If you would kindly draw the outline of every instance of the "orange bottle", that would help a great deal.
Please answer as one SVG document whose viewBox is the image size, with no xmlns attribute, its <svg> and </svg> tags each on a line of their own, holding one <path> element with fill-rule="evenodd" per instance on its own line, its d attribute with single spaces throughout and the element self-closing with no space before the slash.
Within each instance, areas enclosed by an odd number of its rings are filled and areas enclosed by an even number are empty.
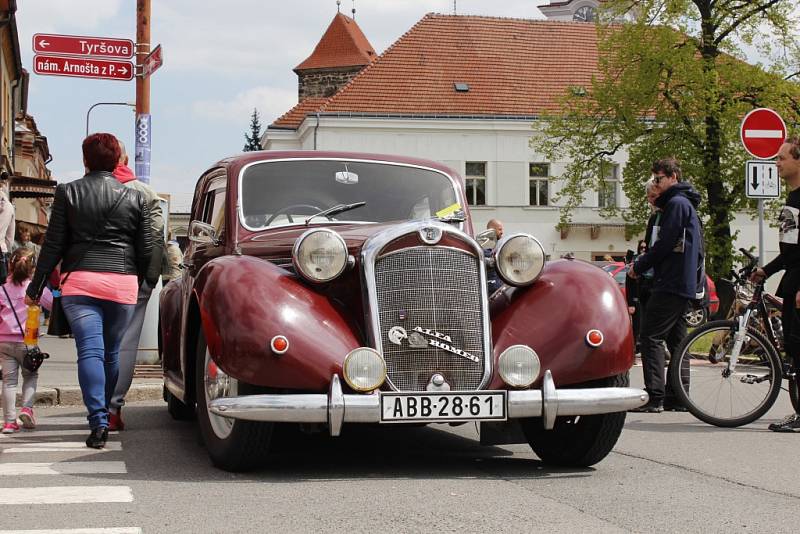
<svg viewBox="0 0 800 534">
<path fill-rule="evenodd" d="M 25 323 L 24 340 L 25 345 L 30 346 L 34 346 L 38 344 L 39 330 L 39 321 L 41 310 L 38 305 L 29 305 L 27 308 L 27 318 Z"/>
</svg>

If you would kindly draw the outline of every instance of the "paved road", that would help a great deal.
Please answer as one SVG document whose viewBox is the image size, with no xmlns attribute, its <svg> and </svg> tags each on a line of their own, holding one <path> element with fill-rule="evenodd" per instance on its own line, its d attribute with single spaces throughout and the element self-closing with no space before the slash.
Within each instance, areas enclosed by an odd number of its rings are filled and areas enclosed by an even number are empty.
<svg viewBox="0 0 800 534">
<path fill-rule="evenodd" d="M 96 533 L 177 532 L 581 532 L 797 532 L 800 479 L 796 461 L 800 435 L 779 435 L 764 431 L 766 423 L 784 413 L 788 403 L 782 398 L 781 405 L 756 425 L 736 430 L 717 429 L 697 422 L 688 414 L 630 414 L 625 432 L 615 452 L 593 469 L 567 470 L 549 468 L 540 463 L 526 446 L 479 447 L 474 427 L 392 428 L 355 429 L 347 426 L 342 439 L 284 440 L 269 467 L 252 474 L 232 474 L 213 469 L 198 442 L 194 424 L 172 422 L 162 403 L 136 404 L 125 409 L 129 430 L 111 436 L 111 451 L 92 452 L 81 445 L 86 433 L 80 408 L 42 408 L 39 431 L 0 437 L 0 533 L 15 529 L 58 529 L 103 528 Z"/>
</svg>

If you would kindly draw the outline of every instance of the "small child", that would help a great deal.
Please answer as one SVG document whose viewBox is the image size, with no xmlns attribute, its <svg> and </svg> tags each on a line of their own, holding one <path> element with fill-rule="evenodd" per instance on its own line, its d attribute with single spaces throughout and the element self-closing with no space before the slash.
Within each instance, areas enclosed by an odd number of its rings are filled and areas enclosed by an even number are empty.
<svg viewBox="0 0 800 534">
<path fill-rule="evenodd" d="M 2 434 L 9 434 L 19 431 L 15 404 L 18 378 L 18 370 L 21 366 L 26 352 L 26 346 L 23 342 L 23 328 L 27 315 L 27 307 L 24 302 L 25 294 L 35 267 L 34 262 L 34 250 L 25 248 L 18 248 L 11 256 L 9 263 L 9 275 L 0 291 L 0 360 L 2 364 L 2 404 L 4 419 Z M 22 368 L 23 383 L 22 390 L 22 407 L 19 418 L 24 428 L 30 429 L 35 428 L 36 424 L 33 408 L 33 403 L 37 385 L 38 373 Z M 44 307 L 50 309 L 52 302 L 52 294 L 46 288 L 40 302 Z"/>
</svg>

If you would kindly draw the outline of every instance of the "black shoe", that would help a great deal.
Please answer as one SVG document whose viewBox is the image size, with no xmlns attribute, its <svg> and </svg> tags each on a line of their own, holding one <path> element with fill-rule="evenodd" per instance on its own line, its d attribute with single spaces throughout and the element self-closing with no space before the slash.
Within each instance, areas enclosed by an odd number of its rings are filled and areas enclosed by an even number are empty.
<svg viewBox="0 0 800 534">
<path fill-rule="evenodd" d="M 644 405 L 630 410 L 630 412 L 645 413 L 660 413 L 664 411 L 663 402 L 649 402 Z"/>
<path fill-rule="evenodd" d="M 777 432 L 800 432 L 800 415 L 796 414 L 791 414 L 779 422 L 771 424 L 768 427 L 769 430 Z"/>
<path fill-rule="evenodd" d="M 675 412 L 688 412 L 688 409 L 677 401 L 677 399 L 666 399 L 663 406 L 664 411 Z"/>
<path fill-rule="evenodd" d="M 107 427 L 99 427 L 92 430 L 90 434 L 86 440 L 87 447 L 98 449 L 104 448 L 107 440 L 108 434 Z"/>
</svg>

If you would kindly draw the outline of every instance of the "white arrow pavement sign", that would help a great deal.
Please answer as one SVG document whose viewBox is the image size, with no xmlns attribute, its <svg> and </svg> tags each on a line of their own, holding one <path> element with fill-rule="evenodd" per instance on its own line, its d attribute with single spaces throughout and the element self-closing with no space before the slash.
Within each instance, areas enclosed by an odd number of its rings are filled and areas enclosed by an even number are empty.
<svg viewBox="0 0 800 534">
<path fill-rule="evenodd" d="M 777 167 L 775 163 L 770 161 L 756 160 L 751 160 L 746 163 L 746 174 L 745 178 L 746 188 L 746 195 L 750 198 L 778 198 L 780 195 L 780 182 L 777 171 Z"/>
</svg>

